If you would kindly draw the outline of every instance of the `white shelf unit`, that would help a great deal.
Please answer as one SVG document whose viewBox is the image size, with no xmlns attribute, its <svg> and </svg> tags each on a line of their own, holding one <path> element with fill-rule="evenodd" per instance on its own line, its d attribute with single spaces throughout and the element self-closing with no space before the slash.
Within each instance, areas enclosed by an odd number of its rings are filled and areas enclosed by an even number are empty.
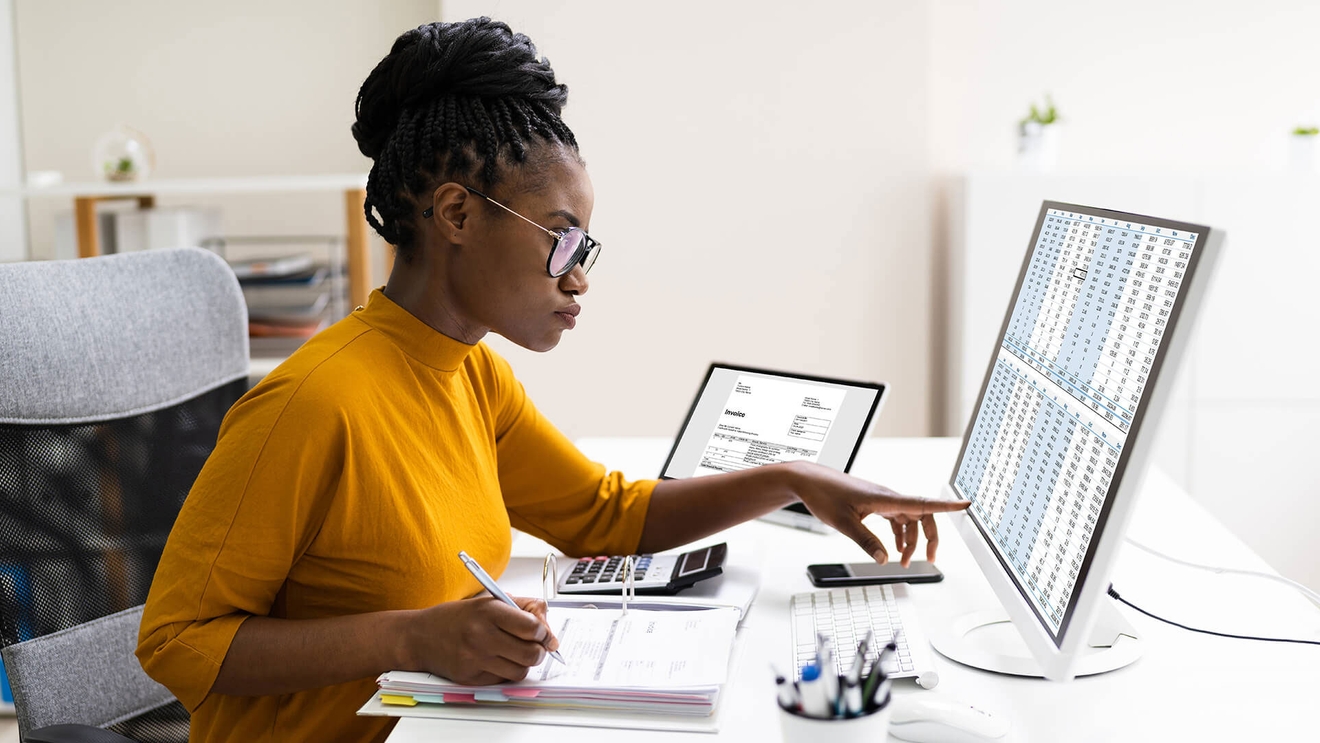
<svg viewBox="0 0 1320 743">
<path fill-rule="evenodd" d="M 1282 573 L 1320 589 L 1320 551 L 1312 537 L 1313 525 L 1320 522 L 1320 473 L 1313 463 L 1320 433 L 1320 353 L 1316 346 L 1320 316 L 1316 278 L 1320 273 L 1320 232 L 1313 225 L 1320 194 L 1320 177 L 1288 174 L 1162 175 L 1052 175 L 1017 173 L 969 173 L 947 183 L 947 369 L 946 430 L 961 435 L 976 399 L 1043 200 L 1060 201 L 1188 221 L 1227 231 L 1226 244 L 1178 381 L 1174 404 L 1156 434 L 1156 462 Z"/>
<path fill-rule="evenodd" d="M 100 201 L 116 199 L 135 199 L 144 209 L 154 206 L 156 197 L 179 195 L 268 194 L 298 192 L 339 192 L 344 196 L 345 238 L 348 266 L 350 303 L 364 305 L 372 287 L 369 244 L 371 232 L 363 212 L 367 175 L 352 173 L 323 175 L 231 177 L 176 179 L 151 179 L 127 183 L 95 182 L 67 183 L 46 187 L 0 188 L 0 197 L 37 198 L 64 198 L 73 199 L 79 257 L 89 257 L 101 253 L 96 208 Z"/>
</svg>

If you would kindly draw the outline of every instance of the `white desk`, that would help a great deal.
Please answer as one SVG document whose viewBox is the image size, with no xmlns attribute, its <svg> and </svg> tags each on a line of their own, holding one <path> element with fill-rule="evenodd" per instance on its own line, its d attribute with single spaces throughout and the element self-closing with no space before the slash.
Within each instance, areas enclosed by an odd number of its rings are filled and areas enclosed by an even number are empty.
<svg viewBox="0 0 1320 743">
<path fill-rule="evenodd" d="M 1316 740 L 1315 698 L 1320 692 L 1320 647 L 1222 639 L 1172 628 L 1123 607 L 1123 613 L 1146 640 L 1145 654 L 1136 664 L 1116 672 L 1063 684 L 995 675 L 958 665 L 935 655 L 941 682 L 933 692 L 906 685 L 899 693 L 941 693 L 965 700 L 1011 718 L 1014 741 Z M 812 589 L 803 569 L 810 562 L 865 561 L 865 555 L 842 535 L 819 535 L 754 521 L 705 541 L 728 541 L 731 551 L 752 552 L 763 566 L 763 587 L 743 628 L 745 651 L 724 693 L 720 739 L 764 742 L 780 740 L 769 659 L 788 669 L 788 604 L 791 594 Z M 1117 566 L 1112 582 L 1121 595 L 1146 609 L 1193 626 L 1240 633 L 1320 639 L 1320 609 L 1286 587 L 1267 581 L 1213 575 L 1182 568 L 1129 547 Z M 1152 472 L 1128 534 L 1166 553 L 1194 561 L 1264 571 L 1269 567 L 1160 472 Z M 912 494 L 934 495 L 950 473 L 959 445 L 955 439 L 870 439 L 859 454 L 853 473 Z M 403 719 L 389 738 L 392 743 L 445 740 L 619 742 L 669 739 L 712 740 L 709 735 Z M 990 590 L 954 530 L 944 524 L 938 562 L 947 577 L 943 583 L 911 586 L 926 627 L 971 610 L 995 606 Z M 655 475 L 669 449 L 667 439 L 585 439 L 578 444 L 590 456 L 634 477 Z M 548 547 L 522 534 L 512 547 L 516 555 L 541 556 Z M 890 531 L 881 519 L 871 528 L 890 542 Z M 1250 514 L 1249 518 L 1287 518 L 1282 514 Z"/>
</svg>

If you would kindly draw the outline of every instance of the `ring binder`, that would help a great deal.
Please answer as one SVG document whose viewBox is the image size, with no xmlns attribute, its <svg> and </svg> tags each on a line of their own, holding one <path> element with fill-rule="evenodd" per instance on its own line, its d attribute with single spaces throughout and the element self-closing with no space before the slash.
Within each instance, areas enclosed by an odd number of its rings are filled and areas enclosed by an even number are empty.
<svg viewBox="0 0 1320 743">
<path fill-rule="evenodd" d="M 542 589 L 543 599 L 547 604 L 558 596 L 558 588 L 557 583 L 558 575 L 556 558 L 554 553 L 547 553 L 543 564 L 542 577 Z"/>
<path fill-rule="evenodd" d="M 636 594 L 635 579 L 636 563 L 633 555 L 627 555 L 624 560 L 623 569 L 624 573 L 623 586 L 621 593 L 622 614 L 626 616 L 628 612 L 628 602 L 630 598 L 636 603 Z"/>
</svg>

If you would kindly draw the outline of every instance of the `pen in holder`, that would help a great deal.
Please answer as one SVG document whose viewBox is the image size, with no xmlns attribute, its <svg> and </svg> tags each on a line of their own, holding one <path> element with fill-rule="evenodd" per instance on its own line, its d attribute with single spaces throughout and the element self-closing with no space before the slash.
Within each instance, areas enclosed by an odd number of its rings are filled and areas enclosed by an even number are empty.
<svg viewBox="0 0 1320 743">
<path fill-rule="evenodd" d="M 886 669 L 886 660 L 897 647 L 892 641 L 881 648 L 868 674 L 862 673 L 865 659 L 873 638 L 869 634 L 859 645 L 849 673 L 828 678 L 821 675 L 822 667 L 832 673 L 835 667 L 826 638 L 820 638 L 817 655 L 818 663 L 809 664 L 802 669 L 801 680 L 795 683 L 776 672 L 777 695 L 782 736 L 785 743 L 817 743 L 825 737 L 832 743 L 872 742 L 886 738 L 890 718 L 891 681 Z"/>
</svg>

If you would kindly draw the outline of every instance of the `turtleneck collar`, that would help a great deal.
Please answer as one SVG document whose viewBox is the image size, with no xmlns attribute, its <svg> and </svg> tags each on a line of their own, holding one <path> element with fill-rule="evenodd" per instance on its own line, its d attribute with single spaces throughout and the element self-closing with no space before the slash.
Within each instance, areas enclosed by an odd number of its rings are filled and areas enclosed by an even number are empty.
<svg viewBox="0 0 1320 743">
<path fill-rule="evenodd" d="M 380 289 L 375 289 L 371 294 L 365 307 L 354 312 L 353 316 L 384 334 L 405 353 L 425 365 L 446 372 L 457 370 L 467 356 L 476 347 L 447 336 L 434 329 L 385 296 Z"/>
</svg>

